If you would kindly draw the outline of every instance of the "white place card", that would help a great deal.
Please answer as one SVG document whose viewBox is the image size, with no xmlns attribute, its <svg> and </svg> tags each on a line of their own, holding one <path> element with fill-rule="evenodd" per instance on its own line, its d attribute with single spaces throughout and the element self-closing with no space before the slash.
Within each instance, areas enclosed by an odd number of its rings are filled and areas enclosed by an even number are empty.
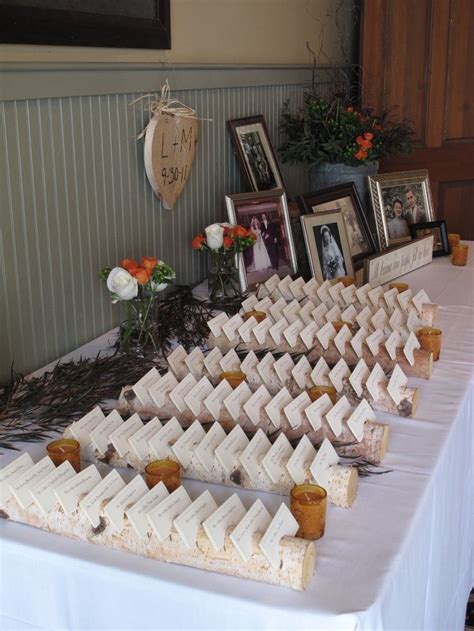
<svg viewBox="0 0 474 631">
<path fill-rule="evenodd" d="M 355 324 L 358 313 L 356 309 L 353 304 L 350 304 L 341 314 L 341 319 L 342 321 L 347 322 L 353 325 Z"/>
<path fill-rule="evenodd" d="M 403 348 L 403 353 L 412 367 L 415 363 L 414 352 L 415 349 L 419 349 L 421 346 L 414 332 L 410 332 L 410 334 Z"/>
<path fill-rule="evenodd" d="M 231 474 L 238 461 L 240 453 L 247 447 L 249 440 L 240 425 L 236 425 L 219 446 L 215 450 L 215 455 L 222 466 L 227 475 Z"/>
<path fill-rule="evenodd" d="M 241 366 L 241 361 L 239 357 L 234 348 L 232 348 L 223 357 L 220 362 L 221 372 L 234 371 L 239 371 Z"/>
<path fill-rule="evenodd" d="M 396 330 L 404 324 L 405 320 L 404 316 L 403 316 L 402 312 L 398 306 L 395 306 L 389 319 L 389 323 L 393 330 Z"/>
<path fill-rule="evenodd" d="M 252 330 L 252 334 L 260 345 L 264 344 L 266 339 L 267 334 L 269 330 L 273 325 L 272 320 L 268 317 L 259 323 Z"/>
<path fill-rule="evenodd" d="M 183 486 L 180 486 L 149 511 L 146 516 L 150 525 L 160 541 L 165 541 L 170 534 L 175 518 L 184 512 L 192 503 L 191 499 Z"/>
<path fill-rule="evenodd" d="M 53 490 L 76 475 L 76 472 L 69 461 L 64 461 L 59 467 L 55 468 L 48 474 L 40 480 L 36 482 L 30 490 L 31 495 L 36 504 L 40 507 L 42 511 L 46 514 L 54 507 L 58 500 Z"/>
<path fill-rule="evenodd" d="M 244 404 L 244 411 L 247 415 L 254 425 L 258 425 L 260 421 L 261 410 L 268 404 L 272 397 L 264 385 L 261 385 Z"/>
<path fill-rule="evenodd" d="M 341 316 L 342 314 L 340 306 L 337 304 L 335 304 L 328 310 L 324 317 L 325 317 L 326 322 L 332 322 L 341 320 Z"/>
<path fill-rule="evenodd" d="M 311 374 L 312 370 L 311 366 L 306 356 L 303 355 L 292 370 L 291 373 L 293 377 L 299 388 L 304 389 L 304 388 L 312 386 Z"/>
<path fill-rule="evenodd" d="M 419 328 L 423 327 L 426 323 L 421 319 L 419 318 L 418 313 L 415 308 L 409 306 L 408 316 L 407 320 L 406 325 L 409 331 L 414 332 Z"/>
<path fill-rule="evenodd" d="M 369 376 L 366 381 L 366 385 L 367 389 L 371 396 L 374 401 L 376 401 L 380 398 L 379 384 L 387 381 L 385 374 L 381 366 L 377 362 L 373 367 Z"/>
<path fill-rule="evenodd" d="M 187 548 L 191 549 L 196 547 L 196 540 L 198 531 L 201 524 L 217 510 L 218 506 L 214 499 L 207 489 L 187 508 L 177 517 L 174 520 L 173 524 Z"/>
<path fill-rule="evenodd" d="M 70 430 L 73 437 L 80 442 L 81 448 L 86 448 L 90 443 L 90 432 L 93 430 L 104 420 L 105 416 L 100 407 L 96 406 L 94 409 L 70 426 Z"/>
<path fill-rule="evenodd" d="M 244 359 L 241 364 L 240 369 L 244 374 L 246 374 L 248 379 L 260 379 L 256 368 L 259 362 L 259 361 L 254 351 L 250 350 Z"/>
<path fill-rule="evenodd" d="M 371 303 L 372 304 L 376 307 L 378 307 L 380 301 L 383 297 L 383 287 L 380 285 L 372 289 L 368 292 L 368 297 Z"/>
<path fill-rule="evenodd" d="M 362 345 L 365 341 L 368 334 L 366 329 L 362 326 L 356 333 L 350 341 L 352 347 L 357 356 L 357 357 L 361 358 L 363 353 Z"/>
<path fill-rule="evenodd" d="M 330 369 L 324 357 L 320 357 L 310 375 L 312 381 L 314 385 L 330 385 L 329 375 Z"/>
<path fill-rule="evenodd" d="M 150 523 L 146 516 L 150 512 L 167 497 L 169 496 L 169 492 L 163 482 L 159 482 L 131 507 L 125 510 L 125 513 L 137 535 L 141 540 L 145 537 L 150 527 Z"/>
<path fill-rule="evenodd" d="M 291 284 L 292 280 L 290 276 L 286 276 L 281 280 L 280 280 L 277 286 L 278 289 L 283 297 L 286 301 L 289 301 L 294 297 L 289 289 L 289 285 Z"/>
<path fill-rule="evenodd" d="M 178 381 L 172 372 L 168 371 L 163 377 L 149 388 L 149 395 L 156 406 L 159 408 L 163 407 L 166 403 L 170 391 L 178 385 Z"/>
<path fill-rule="evenodd" d="M 244 413 L 244 409 L 243 407 L 245 403 L 253 395 L 247 383 L 244 381 L 227 396 L 224 400 L 224 405 L 234 421 L 237 421 L 240 415 Z"/>
<path fill-rule="evenodd" d="M 265 455 L 262 459 L 262 465 L 265 470 L 274 484 L 278 483 L 281 477 L 286 474 L 286 469 L 285 465 L 293 453 L 293 449 L 288 439 L 285 434 L 281 433 L 273 444 L 269 451 Z"/>
<path fill-rule="evenodd" d="M 349 378 L 350 383 L 356 394 L 358 398 L 362 397 L 363 391 L 363 386 L 370 374 L 370 370 L 363 358 L 361 358 L 355 367 L 351 374 Z"/>
<path fill-rule="evenodd" d="M 289 303 L 283 310 L 283 315 L 290 324 L 299 318 L 300 306 L 299 302 L 295 299 Z"/>
<path fill-rule="evenodd" d="M 270 449 L 272 445 L 265 433 L 260 428 L 252 438 L 249 443 L 240 456 L 240 462 L 249 476 L 253 481 L 256 480 L 261 470 L 261 461 L 264 456 Z"/>
<path fill-rule="evenodd" d="M 54 492 L 66 515 L 70 515 L 77 508 L 80 497 L 88 493 L 101 482 L 101 477 L 95 465 L 91 465 L 63 483 L 59 486 L 54 488 Z"/>
<path fill-rule="evenodd" d="M 306 435 L 303 435 L 289 460 L 286 465 L 288 471 L 297 486 L 306 482 L 309 468 L 316 455 L 316 450 Z"/>
<path fill-rule="evenodd" d="M 291 347 L 296 346 L 298 342 L 298 338 L 301 332 L 305 327 L 304 323 L 298 318 L 283 332 L 283 336 Z"/>
<path fill-rule="evenodd" d="M 180 412 L 184 412 L 186 409 L 185 397 L 197 383 L 197 380 L 192 373 L 188 373 L 181 382 L 177 383 L 179 384 L 169 392 L 169 397 L 174 405 Z"/>
<path fill-rule="evenodd" d="M 334 343 L 337 349 L 341 355 L 344 355 L 346 351 L 346 344 L 352 339 L 353 335 L 349 327 L 346 323 L 337 333 L 334 339 Z"/>
<path fill-rule="evenodd" d="M 424 304 L 428 304 L 432 303 L 426 292 L 424 289 L 422 289 L 419 291 L 413 296 L 412 301 L 416 308 L 419 313 L 423 312 L 422 311 L 422 308 Z"/>
<path fill-rule="evenodd" d="M 219 337 L 221 334 L 223 325 L 230 319 L 224 311 L 208 321 L 208 326 L 211 332 L 215 337 Z"/>
<path fill-rule="evenodd" d="M 320 343 L 326 351 L 328 349 L 330 341 L 333 340 L 336 335 L 336 330 L 332 323 L 333 322 L 327 322 L 324 326 L 317 331 L 316 335 Z"/>
<path fill-rule="evenodd" d="M 398 364 L 396 364 L 392 372 L 389 382 L 387 386 L 387 390 L 389 394 L 397 406 L 400 404 L 402 396 L 401 390 L 406 386 L 408 382 L 408 378 Z"/>
<path fill-rule="evenodd" d="M 311 313 L 313 319 L 320 328 L 326 323 L 325 316 L 328 311 L 328 306 L 323 302 L 317 306 Z"/>
<path fill-rule="evenodd" d="M 366 329 L 364 330 L 369 331 L 373 328 L 371 322 L 372 316 L 372 312 L 370 308 L 366 305 L 359 313 L 356 317 L 356 320 L 360 327 Z"/>
<path fill-rule="evenodd" d="M 344 386 L 344 381 L 350 376 L 351 372 L 347 364 L 343 358 L 341 358 L 332 369 L 329 373 L 329 378 L 331 382 L 336 389 L 338 393 L 342 391 Z"/>
<path fill-rule="evenodd" d="M 279 320 L 274 323 L 269 330 L 270 335 L 277 346 L 280 344 L 282 339 L 283 331 L 287 329 L 289 325 L 289 322 L 282 315 Z"/>
<path fill-rule="evenodd" d="M 264 384 L 268 384 L 272 379 L 274 374 L 273 367 L 275 362 L 275 358 L 273 357 L 272 353 L 268 352 L 257 365 L 256 368 Z"/>
<path fill-rule="evenodd" d="M 188 369 L 185 363 L 185 359 L 186 359 L 188 355 L 186 351 L 182 345 L 178 345 L 167 358 L 168 364 L 175 375 L 179 379 L 187 373 Z M 227 318 L 226 314 L 220 314 L 225 316 Z"/>
<path fill-rule="evenodd" d="M 224 401 L 232 392 L 232 388 L 227 380 L 222 380 L 218 385 L 204 400 L 204 405 L 209 411 L 214 419 L 218 420 L 220 417 L 222 406 L 223 408 Z"/>
<path fill-rule="evenodd" d="M 343 299 L 345 304 L 348 306 L 356 302 L 357 298 L 356 291 L 357 287 L 353 284 L 352 284 L 347 287 L 345 287 L 341 291 L 341 296 Z"/>
<path fill-rule="evenodd" d="M 268 313 L 273 303 L 270 297 L 266 296 L 266 297 L 255 304 L 254 309 L 258 311 L 262 311 L 266 313 Z"/>
<path fill-rule="evenodd" d="M 319 326 L 316 321 L 310 321 L 304 328 L 300 333 L 300 337 L 307 349 L 310 350 L 314 347 L 316 336 Z"/>
<path fill-rule="evenodd" d="M 403 344 L 405 344 L 408 339 L 410 334 L 410 331 L 405 324 L 398 326 L 398 331 L 401 337 Z"/>
<path fill-rule="evenodd" d="M 257 499 L 231 533 L 230 538 L 238 552 L 244 561 L 249 561 L 253 552 L 253 542 L 255 533 L 259 532 L 263 532 L 267 529 L 271 522 L 271 516 L 266 508 L 263 504 L 260 499 Z"/>
<path fill-rule="evenodd" d="M 269 296 L 269 297 L 273 302 L 274 303 L 276 302 L 283 297 L 281 293 L 278 289 L 278 287 L 276 287 L 271 293 Z M 286 304 L 286 299 L 285 302 Z"/>
<path fill-rule="evenodd" d="M 371 289 L 371 287 L 369 283 L 367 283 L 355 291 L 358 302 L 363 306 L 366 306 L 368 302 L 368 294 Z"/>
<path fill-rule="evenodd" d="M 100 522 L 100 512 L 102 504 L 105 500 L 112 498 L 125 487 L 125 483 L 122 478 L 116 470 L 112 470 L 108 475 L 97 484 L 78 504 L 88 518 L 93 528 L 99 527 Z"/>
<path fill-rule="evenodd" d="M 286 387 L 283 387 L 278 394 L 274 396 L 268 404 L 264 408 L 266 413 L 275 427 L 280 427 L 281 423 L 281 416 L 283 409 L 287 404 L 291 402 L 292 398 L 289 392 Z"/>
<path fill-rule="evenodd" d="M 351 406 L 346 396 L 342 396 L 332 408 L 326 413 L 325 417 L 333 432 L 336 437 L 340 435 L 342 431 L 343 425 L 342 425 L 344 418 L 347 417 L 351 410 Z"/>
<path fill-rule="evenodd" d="M 230 497 L 214 512 L 203 522 L 203 527 L 215 550 L 218 551 L 224 546 L 226 533 L 227 529 L 239 523 L 244 516 L 246 511 L 238 495 L 235 493 Z"/>
<path fill-rule="evenodd" d="M 280 541 L 285 536 L 294 536 L 299 529 L 299 525 L 287 506 L 282 503 L 276 514 L 259 543 L 259 546 L 262 552 L 274 569 L 278 569 L 281 563 L 280 552 Z"/>
<path fill-rule="evenodd" d="M 345 302 L 341 295 L 341 293 L 344 288 L 344 284 L 340 281 L 330 287 L 328 291 L 332 299 L 335 304 L 341 307 L 345 307 Z"/>
<path fill-rule="evenodd" d="M 402 311 L 406 311 L 408 310 L 408 306 L 410 303 L 413 296 L 413 293 L 411 289 L 409 289 L 399 294 L 398 293 L 397 299 Z"/>
<path fill-rule="evenodd" d="M 258 325 L 258 323 L 255 317 L 251 315 L 251 317 L 244 321 L 244 323 L 239 327 L 237 331 L 238 335 L 243 342 L 247 344 L 251 343 L 251 332 L 254 327 Z"/>
<path fill-rule="evenodd" d="M 366 337 L 365 342 L 370 350 L 373 356 L 377 356 L 380 350 L 380 345 L 384 343 L 385 339 L 385 335 L 383 330 L 378 329 Z"/>
<path fill-rule="evenodd" d="M 153 405 L 153 402 L 149 395 L 148 391 L 150 387 L 160 379 L 160 375 L 156 368 L 153 367 L 137 382 L 133 385 L 133 390 L 140 402 L 144 405 Z"/>
<path fill-rule="evenodd" d="M 285 354 L 274 362 L 273 367 L 280 381 L 283 385 L 287 384 L 290 378 L 292 370 L 295 366 L 294 362 L 289 353 L 285 353 Z"/>
<path fill-rule="evenodd" d="M 251 294 L 250 296 L 243 301 L 242 301 L 241 305 L 243 312 L 243 313 L 247 313 L 253 310 L 254 310 L 255 305 L 258 301 L 258 299 L 255 294 Z"/>
<path fill-rule="evenodd" d="M 317 484 L 324 488 L 328 488 L 329 478 L 329 468 L 339 463 L 339 457 L 337 453 L 329 440 L 325 438 L 310 467 L 311 472 Z"/>
<path fill-rule="evenodd" d="M 304 422 L 306 418 L 304 414 L 304 410 L 311 404 L 311 400 L 307 392 L 303 392 L 300 394 L 284 408 L 284 413 L 287 418 L 289 423 L 293 429 L 297 428 Z"/>
<path fill-rule="evenodd" d="M 120 533 L 125 525 L 124 519 L 125 511 L 130 507 L 135 504 L 148 493 L 148 488 L 142 476 L 137 475 L 120 491 L 107 504 L 104 511 L 116 531 Z"/>
<path fill-rule="evenodd" d="M 218 379 L 222 371 L 220 364 L 220 362 L 223 357 L 222 353 L 218 347 L 214 347 L 205 357 L 204 361 L 204 365 L 207 371 L 212 379 Z"/>
<path fill-rule="evenodd" d="M 385 341 L 385 347 L 391 359 L 394 361 L 396 360 L 396 352 L 397 348 L 402 346 L 403 344 L 400 334 L 397 330 L 394 330 Z"/>
<path fill-rule="evenodd" d="M 305 294 L 309 299 L 313 300 L 315 299 L 313 298 L 317 296 L 317 290 L 319 286 L 319 285 L 315 278 L 311 278 L 303 287 L 303 290 Z"/>
<path fill-rule="evenodd" d="M 149 440 L 149 447 L 158 460 L 173 459 L 172 445 L 181 437 L 184 431 L 180 424 L 174 416 Z"/>
<path fill-rule="evenodd" d="M 387 314 L 383 308 L 379 308 L 376 312 L 371 318 L 371 322 L 374 328 L 374 329 L 378 329 L 383 330 L 388 322 L 388 318 Z"/>
<path fill-rule="evenodd" d="M 115 430 L 110 435 L 109 440 L 115 449 L 118 455 L 123 458 L 130 450 L 129 438 L 144 426 L 140 416 L 135 412 L 128 420 L 124 422 Z"/>
<path fill-rule="evenodd" d="M 271 315 L 274 321 L 276 321 L 283 317 L 283 310 L 286 306 L 286 300 L 283 298 L 279 298 L 269 309 Z"/>
<path fill-rule="evenodd" d="M 316 307 L 312 300 L 308 300 L 300 309 L 299 316 L 302 321 L 306 325 L 314 321 L 312 313 Z"/>
<path fill-rule="evenodd" d="M 11 496 L 10 482 L 12 483 L 27 471 L 34 467 L 33 461 L 30 455 L 26 452 L 25 452 L 6 466 L 0 471 L 0 501 L 3 505 Z"/>
<path fill-rule="evenodd" d="M 110 443 L 110 434 L 117 429 L 123 424 L 123 420 L 119 413 L 114 409 L 90 434 L 90 439 L 93 445 L 102 455 L 105 454 Z"/>
<path fill-rule="evenodd" d="M 193 453 L 206 435 L 206 433 L 200 422 L 196 420 L 181 436 L 172 446 L 172 450 L 180 465 L 186 469 L 188 468 L 192 458 Z"/>
<path fill-rule="evenodd" d="M 145 461 L 148 459 L 151 454 L 151 450 L 148 443 L 151 438 L 161 429 L 162 424 L 156 416 L 149 421 L 140 429 L 131 436 L 128 439 L 129 444 L 132 451 L 140 460 Z"/>
<path fill-rule="evenodd" d="M 184 361 L 189 370 L 193 375 L 196 379 L 200 379 L 202 375 L 204 366 L 204 355 L 199 347 L 195 347 L 187 357 Z"/>
<path fill-rule="evenodd" d="M 280 281 L 280 280 L 279 276 L 275 273 L 269 279 L 265 281 L 264 285 L 270 294 L 271 293 L 277 288 L 277 287 Z"/>
<path fill-rule="evenodd" d="M 315 431 L 319 430 L 322 424 L 322 420 L 324 416 L 332 407 L 332 402 L 328 394 L 326 393 L 320 397 L 304 410 L 304 412 L 308 420 Z"/>
<path fill-rule="evenodd" d="M 304 299 L 306 295 L 304 291 L 305 282 L 302 277 L 298 277 L 292 282 L 287 286 L 297 301 L 300 301 Z"/>
<path fill-rule="evenodd" d="M 398 299 L 397 301 L 398 293 L 398 289 L 395 287 L 383 293 L 383 297 L 387 306 L 390 311 L 391 313 L 398 304 Z"/>
<path fill-rule="evenodd" d="M 230 318 L 222 327 L 222 331 L 228 339 L 231 343 L 237 336 L 237 331 L 242 325 L 244 321 L 241 316 L 237 313 Z"/>
<path fill-rule="evenodd" d="M 215 462 L 214 457 L 215 449 L 226 439 L 226 433 L 219 422 L 215 422 L 211 427 L 195 451 L 195 455 L 202 464 L 206 470 L 210 473 Z"/>
<path fill-rule="evenodd" d="M 347 424 L 350 430 L 358 442 L 362 441 L 364 437 L 364 425 L 367 420 L 375 421 L 376 416 L 374 411 L 366 399 L 364 398 L 355 409 L 347 420 Z"/>
<path fill-rule="evenodd" d="M 198 382 L 189 392 L 184 398 L 184 400 L 186 405 L 196 417 L 200 414 L 203 401 L 212 393 L 214 389 L 208 378 L 204 376 Z"/>
<path fill-rule="evenodd" d="M 331 283 L 327 280 L 326 280 L 317 288 L 316 292 L 321 302 L 328 304 L 333 302 L 329 293 L 329 288 L 331 287 Z"/>
</svg>

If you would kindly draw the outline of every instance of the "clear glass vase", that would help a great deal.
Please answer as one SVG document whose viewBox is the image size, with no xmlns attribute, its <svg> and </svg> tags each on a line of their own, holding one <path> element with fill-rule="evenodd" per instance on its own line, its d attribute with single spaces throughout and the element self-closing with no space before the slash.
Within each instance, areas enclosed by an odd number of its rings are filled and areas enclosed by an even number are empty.
<svg viewBox="0 0 474 631">
<path fill-rule="evenodd" d="M 211 259 L 208 280 L 209 298 L 210 302 L 225 302 L 242 296 L 240 289 L 238 270 L 236 264 L 236 257 L 234 253 L 217 253 L 211 253 Z"/>
<path fill-rule="evenodd" d="M 136 298 L 127 302 L 127 319 L 122 322 L 119 328 L 119 348 L 121 353 L 133 353 L 139 356 L 144 356 L 145 349 L 149 348 L 156 351 L 157 347 L 154 336 L 153 309 L 156 296 L 154 295 L 142 298 Z"/>
</svg>

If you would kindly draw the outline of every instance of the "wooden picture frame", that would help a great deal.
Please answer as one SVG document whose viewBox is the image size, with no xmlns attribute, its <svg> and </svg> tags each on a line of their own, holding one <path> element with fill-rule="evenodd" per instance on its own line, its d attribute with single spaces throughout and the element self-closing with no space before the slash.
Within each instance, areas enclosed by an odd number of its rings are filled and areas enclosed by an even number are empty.
<svg viewBox="0 0 474 631">
<path fill-rule="evenodd" d="M 376 251 L 375 241 L 371 232 L 355 186 L 353 182 L 335 186 L 320 191 L 307 193 L 296 198 L 300 211 L 304 214 L 327 212 L 340 210 L 343 215 L 351 253 L 354 270 L 362 268 L 364 258 L 373 255 Z"/>
<path fill-rule="evenodd" d="M 367 258 L 364 262 L 364 270 L 363 283 L 370 283 L 374 286 L 384 284 L 396 278 L 430 263 L 433 257 L 433 235 L 428 235 L 397 246 Z"/>
<path fill-rule="evenodd" d="M 433 257 L 447 256 L 451 254 L 450 244 L 449 243 L 446 223 L 443 219 L 438 221 L 428 222 L 413 224 L 410 227 L 411 236 L 414 239 L 431 234 L 433 235 Z"/>
<path fill-rule="evenodd" d="M 263 115 L 229 120 L 227 125 L 239 164 L 252 191 L 265 191 L 286 188 L 278 162 L 277 157 L 269 137 L 267 128 Z"/>
<path fill-rule="evenodd" d="M 225 199 L 230 223 L 243 225 L 244 227 L 253 229 L 257 237 L 257 241 L 253 247 L 247 249 L 238 256 L 239 278 L 242 291 L 253 290 L 258 283 L 264 282 L 276 273 L 281 278 L 289 274 L 295 274 L 297 270 L 297 259 L 291 229 L 286 194 L 282 188 L 270 191 L 227 195 Z"/>
<path fill-rule="evenodd" d="M 428 171 L 424 170 L 397 172 L 368 177 L 380 250 L 384 250 L 391 246 L 411 240 L 409 226 L 414 223 L 433 221 L 434 217 Z"/>
<path fill-rule="evenodd" d="M 313 213 L 309 215 L 302 215 L 301 220 L 306 247 L 313 277 L 320 283 L 326 280 L 332 280 L 344 276 L 354 276 L 352 260 L 343 214 L 339 211 Z"/>
</svg>

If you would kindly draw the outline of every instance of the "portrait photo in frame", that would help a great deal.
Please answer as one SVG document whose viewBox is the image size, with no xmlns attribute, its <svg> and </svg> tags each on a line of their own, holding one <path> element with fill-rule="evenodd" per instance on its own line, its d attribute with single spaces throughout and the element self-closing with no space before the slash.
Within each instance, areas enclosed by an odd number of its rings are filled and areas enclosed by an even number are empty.
<svg viewBox="0 0 474 631">
<path fill-rule="evenodd" d="M 428 171 L 424 170 L 389 173 L 369 177 L 369 183 L 380 250 L 411 240 L 410 225 L 417 223 L 434 221 L 434 217 Z"/>
<path fill-rule="evenodd" d="M 413 224 L 410 227 L 410 232 L 413 239 L 415 239 L 433 234 L 433 257 L 446 256 L 450 255 L 451 251 L 449 243 L 446 223 L 443 219 L 438 221 L 428 222 Z"/>
<path fill-rule="evenodd" d="M 239 278 L 242 291 L 253 290 L 257 283 L 263 283 L 276 273 L 280 278 L 296 273 L 297 269 L 297 262 L 290 224 L 286 193 L 282 188 L 272 191 L 226 195 L 225 200 L 230 224 L 239 224 L 254 231 L 257 238 L 256 243 L 239 255 Z"/>
<path fill-rule="evenodd" d="M 354 276 L 352 258 L 343 215 L 341 211 L 327 212 L 316 213 L 301 216 L 301 220 L 306 247 L 313 277 L 320 283 L 326 280 L 332 280 L 344 276 Z"/>
<path fill-rule="evenodd" d="M 331 212 L 340 210 L 343 216 L 347 234 L 354 269 L 360 269 L 363 265 L 364 258 L 375 253 L 376 249 L 374 240 L 361 204 L 355 185 L 351 182 L 346 184 L 334 186 L 317 192 L 312 192 L 298 196 L 296 200 L 300 209 L 303 214 Z"/>
<path fill-rule="evenodd" d="M 271 143 L 263 115 L 258 116 L 236 119 L 227 121 L 228 128 L 238 161 L 252 190 L 257 191 L 272 190 L 285 187 L 282 174 L 279 166 L 276 154 Z"/>
</svg>

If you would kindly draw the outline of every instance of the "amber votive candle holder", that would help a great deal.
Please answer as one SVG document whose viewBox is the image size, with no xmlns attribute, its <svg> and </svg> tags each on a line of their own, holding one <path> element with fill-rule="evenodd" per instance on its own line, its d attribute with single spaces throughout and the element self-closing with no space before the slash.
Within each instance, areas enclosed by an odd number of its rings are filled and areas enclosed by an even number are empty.
<svg viewBox="0 0 474 631">
<path fill-rule="evenodd" d="M 148 464 L 145 469 L 145 480 L 148 487 L 150 489 L 160 482 L 163 482 L 170 493 L 177 489 L 181 484 L 180 479 L 180 464 L 171 460 L 157 460 Z"/>
<path fill-rule="evenodd" d="M 79 440 L 63 438 L 51 442 L 45 447 L 48 455 L 56 467 L 61 466 L 59 465 L 68 460 L 78 474 L 81 470 L 80 449 Z"/>
<path fill-rule="evenodd" d="M 318 399 L 325 394 L 328 394 L 333 405 L 337 402 L 337 391 L 335 387 L 326 385 L 316 385 L 308 389 L 308 394 L 312 402 L 316 401 Z"/>
<path fill-rule="evenodd" d="M 425 327 L 417 330 L 417 336 L 420 343 L 421 349 L 433 353 L 433 361 L 438 361 L 440 356 L 441 345 L 442 339 L 442 332 L 440 329 L 429 327 Z"/>
<path fill-rule="evenodd" d="M 399 294 L 409 289 L 409 285 L 405 283 L 401 283 L 395 282 L 389 284 L 389 289 L 392 289 L 396 288 Z"/>
<path fill-rule="evenodd" d="M 332 325 L 333 325 L 337 333 L 345 326 L 343 325 L 347 325 L 352 332 L 353 327 L 352 327 L 351 323 L 340 320 L 336 321 L 332 321 Z"/>
<path fill-rule="evenodd" d="M 459 245 L 461 237 L 461 235 L 457 233 L 448 233 L 448 240 L 451 251 L 453 251 L 454 246 Z"/>
<path fill-rule="evenodd" d="M 294 486 L 290 495 L 290 507 L 293 515 L 299 524 L 299 528 L 295 536 L 310 540 L 315 540 L 319 539 L 324 535 L 326 515 L 327 497 L 327 493 L 325 489 L 317 485 L 309 484 Z"/>
<path fill-rule="evenodd" d="M 225 380 L 231 385 L 232 389 L 236 389 L 240 384 L 246 380 L 247 375 L 240 371 L 227 371 L 220 374 L 219 379 L 221 381 Z"/>
<path fill-rule="evenodd" d="M 246 312 L 243 317 L 244 321 L 248 320 L 252 317 L 254 317 L 258 323 L 259 323 L 266 319 L 267 315 L 265 312 L 256 310 L 251 310 L 253 311 Z"/>
<path fill-rule="evenodd" d="M 454 246 L 452 250 L 452 264 L 458 266 L 466 266 L 467 262 L 469 250 L 469 246 L 461 243 Z"/>
<path fill-rule="evenodd" d="M 357 284 L 356 283 L 355 278 L 351 276 L 341 276 L 336 279 L 336 282 L 342 282 L 345 288 L 346 287 Z"/>
</svg>

